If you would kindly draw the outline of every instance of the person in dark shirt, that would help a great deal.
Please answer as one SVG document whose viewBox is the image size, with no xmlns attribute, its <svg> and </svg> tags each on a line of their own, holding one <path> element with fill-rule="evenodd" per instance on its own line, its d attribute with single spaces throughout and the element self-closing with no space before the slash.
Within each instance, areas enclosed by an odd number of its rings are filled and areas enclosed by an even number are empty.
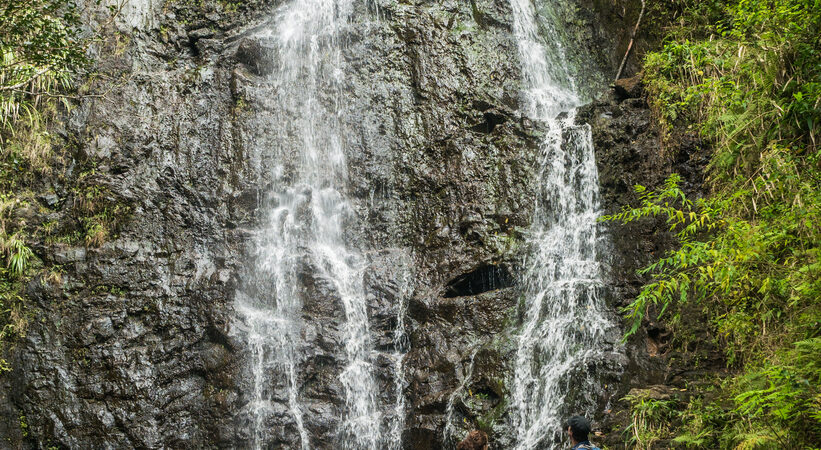
<svg viewBox="0 0 821 450">
<path fill-rule="evenodd" d="M 567 431 L 572 445 L 571 450 L 598 450 L 598 448 L 592 445 L 588 439 L 588 436 L 591 430 L 590 422 L 584 416 L 574 416 L 569 418 L 564 427 Z"/>
</svg>

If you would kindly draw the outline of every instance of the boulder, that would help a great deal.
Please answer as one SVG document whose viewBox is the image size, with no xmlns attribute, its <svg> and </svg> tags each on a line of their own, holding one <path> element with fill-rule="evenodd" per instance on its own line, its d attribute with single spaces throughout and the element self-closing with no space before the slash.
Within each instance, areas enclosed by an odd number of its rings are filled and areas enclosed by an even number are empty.
<svg viewBox="0 0 821 450">
<path fill-rule="evenodd" d="M 642 80 L 644 75 L 640 73 L 636 75 L 628 78 L 622 78 L 616 81 L 614 85 L 614 89 L 617 99 L 622 100 L 633 98 L 640 98 L 643 94 L 643 85 Z"/>
</svg>

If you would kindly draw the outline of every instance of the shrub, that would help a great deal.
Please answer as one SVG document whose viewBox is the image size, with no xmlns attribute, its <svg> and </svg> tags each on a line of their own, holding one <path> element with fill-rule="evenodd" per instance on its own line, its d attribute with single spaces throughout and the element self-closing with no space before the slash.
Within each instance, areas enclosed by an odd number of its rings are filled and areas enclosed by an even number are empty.
<svg viewBox="0 0 821 450">
<path fill-rule="evenodd" d="M 688 412 L 701 427 L 678 430 L 680 441 L 699 447 L 718 435 L 721 448 L 805 448 L 821 441 L 819 422 L 821 367 L 818 363 L 821 314 L 821 155 L 818 144 L 821 115 L 821 0 L 734 0 L 687 7 L 679 25 L 670 31 L 662 49 L 646 56 L 645 69 L 649 102 L 666 136 L 697 131 L 714 149 L 708 168 L 708 196 L 693 201 L 682 192 L 678 175 L 671 176 L 661 188 L 653 191 L 637 185 L 641 203 L 604 219 L 624 223 L 652 216 L 664 217 L 679 246 L 641 271 L 650 280 L 625 312 L 630 322 L 627 335 L 635 332 L 651 309 L 671 318 L 686 304 L 700 305 L 726 352 L 728 365 L 736 371 L 716 399 Z M 730 409 L 719 406 L 728 402 L 736 406 Z"/>
</svg>

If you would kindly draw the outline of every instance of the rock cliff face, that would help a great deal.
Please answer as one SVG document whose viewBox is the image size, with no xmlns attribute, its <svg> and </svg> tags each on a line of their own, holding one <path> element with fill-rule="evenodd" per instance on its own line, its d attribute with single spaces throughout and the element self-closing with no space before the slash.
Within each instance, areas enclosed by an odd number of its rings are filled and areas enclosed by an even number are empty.
<svg viewBox="0 0 821 450">
<path fill-rule="evenodd" d="M 101 186 L 105 203 L 124 206 L 117 235 L 100 245 L 79 246 L 40 241 L 35 252 L 60 277 L 39 277 L 27 288 L 31 321 L 25 337 L 10 351 L 14 371 L 0 377 L 1 434 L 11 448 L 210 448 L 248 445 L 247 419 L 239 412 L 247 402 L 247 348 L 232 334 L 233 300 L 253 262 L 252 236 L 259 228 L 273 164 L 265 145 L 274 121 L 288 120 L 287 114 L 265 108 L 273 88 L 265 79 L 274 64 L 261 36 L 278 2 L 170 1 L 163 4 L 133 2 L 105 30 L 110 39 L 99 46 L 99 68 L 106 81 L 89 81 L 92 90 L 105 96 L 83 99 L 68 116 L 63 134 L 67 156 L 61 180 L 42 186 L 58 198 L 43 204 L 42 219 L 72 216 L 82 186 Z M 519 71 L 509 6 L 504 0 L 425 2 L 359 2 L 345 36 L 345 139 L 351 197 L 359 214 L 351 237 L 368 258 L 365 280 L 375 349 L 406 351 L 403 389 L 407 402 L 403 440 L 405 448 L 442 448 L 475 427 L 489 431 L 494 448 L 508 448 L 511 440 L 503 419 L 512 345 L 506 332 L 516 322 L 522 234 L 532 215 L 534 178 L 542 129 L 518 113 Z M 306 271 L 303 280 L 305 322 L 324 325 L 304 331 L 310 352 L 300 364 L 301 389 L 310 406 L 306 425 L 317 448 L 333 448 L 335 427 L 343 404 L 338 380 L 344 343 L 339 334 L 344 315 L 329 288 Z M 656 149 L 648 115 L 638 99 L 592 105 L 579 116 L 593 124 L 604 197 L 610 209 L 629 200 L 628 185 L 664 172 L 666 162 L 648 158 Z M 605 12 L 581 1 L 562 10 L 566 32 L 582 42 L 592 74 L 613 70 L 618 39 L 606 40 L 607 31 L 621 26 Z M 655 242 L 646 234 L 617 236 L 615 307 L 623 303 L 639 282 L 629 274 Z M 274 447 L 295 448 L 299 443 L 285 405 L 271 429 Z M 385 360 L 376 374 L 385 396 L 390 396 L 395 368 Z M 632 357 L 637 370 L 653 369 L 641 350 Z M 405 340 L 393 339 L 401 322 Z"/>
<path fill-rule="evenodd" d="M 606 215 L 618 212 L 624 205 L 639 205 L 640 199 L 632 187 L 638 184 L 652 189 L 660 186 L 671 172 L 681 175 L 683 189 L 691 199 L 703 195 L 703 170 L 708 160 L 709 147 L 694 133 L 685 130 L 672 137 L 665 147 L 661 145 L 663 138 L 654 124 L 652 114 L 645 103 L 640 74 L 627 80 L 622 80 L 611 93 L 580 109 L 578 119 L 591 125 L 599 168 L 599 181 Z M 707 338 L 688 354 L 680 354 L 671 351 L 671 332 L 653 320 L 657 311 L 651 311 L 642 327 L 628 340 L 627 351 L 630 362 L 620 382 L 621 396 L 633 389 L 649 388 L 670 397 L 671 385 L 685 392 L 687 374 L 725 371 L 721 356 Z M 609 254 L 605 266 L 611 269 L 613 305 L 617 309 L 628 306 L 646 280 L 636 272 L 669 250 L 673 243 L 664 220 L 647 220 L 625 225 L 610 223 L 607 228 L 614 251 Z M 603 433 L 596 441 L 615 448 L 624 448 L 622 431 L 632 422 L 626 401 L 615 401 L 601 418 L 600 429 Z M 699 334 L 702 329 L 695 318 L 682 317 L 682 322 Z M 693 363 L 700 358 L 700 364 Z"/>
</svg>

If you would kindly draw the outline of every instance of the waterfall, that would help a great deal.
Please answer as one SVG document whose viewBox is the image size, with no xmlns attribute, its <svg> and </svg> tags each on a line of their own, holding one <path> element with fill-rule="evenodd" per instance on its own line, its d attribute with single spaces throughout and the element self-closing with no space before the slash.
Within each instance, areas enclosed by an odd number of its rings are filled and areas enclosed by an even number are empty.
<svg viewBox="0 0 821 450">
<path fill-rule="evenodd" d="M 520 53 L 523 81 L 522 101 L 524 114 L 542 123 L 548 129 L 541 147 L 542 155 L 534 219 L 528 235 L 531 251 L 525 263 L 524 288 L 524 322 L 518 336 L 511 404 L 517 449 L 558 448 L 561 424 L 568 414 L 582 412 L 593 414 L 599 390 L 595 367 L 613 348 L 616 325 L 609 315 L 600 294 L 604 286 L 596 249 L 598 241 L 596 220 L 599 214 L 598 178 L 589 125 L 574 125 L 574 112 L 581 102 L 558 31 L 549 21 L 540 24 L 547 29 L 540 33 L 532 0 L 511 0 L 514 19 L 514 31 Z M 540 35 L 551 36 L 553 40 L 547 46 Z"/>
<path fill-rule="evenodd" d="M 453 438 L 455 435 L 456 429 L 453 422 L 454 421 L 455 403 L 456 399 L 461 396 L 464 397 L 465 391 L 467 387 L 472 380 L 475 364 L 475 359 L 479 349 L 477 346 L 471 352 L 470 361 L 465 371 L 462 375 L 459 386 L 448 396 L 448 400 L 446 406 L 445 424 L 443 432 L 443 442 L 454 445 Z"/>
<path fill-rule="evenodd" d="M 295 0 L 279 8 L 271 26 L 258 38 L 272 49 L 275 69 L 269 77 L 271 107 L 276 123 L 261 124 L 274 129 L 274 166 L 267 168 L 273 183 L 263 209 L 268 211 L 267 219 L 254 242 L 256 266 L 252 269 L 253 287 L 238 292 L 235 307 L 238 314 L 237 332 L 247 342 L 251 357 L 250 402 L 245 412 L 250 420 L 254 448 L 269 448 L 272 441 L 270 419 L 289 415 L 294 429 L 280 433 L 298 434 L 302 449 L 312 448 L 311 437 L 305 423 L 306 406 L 300 400 L 300 361 L 305 352 L 302 317 L 305 273 L 329 286 L 330 295 L 320 301 L 337 301 L 344 309 L 342 352 L 346 363 L 338 378 L 344 392 L 344 412 L 337 431 L 337 448 L 379 448 L 382 418 L 378 406 L 363 276 L 366 264 L 364 256 L 354 247 L 349 224 L 355 219 L 353 204 L 346 196 L 347 172 L 342 127 L 344 66 L 342 54 L 345 28 L 353 9 L 351 0 Z"/>
</svg>

